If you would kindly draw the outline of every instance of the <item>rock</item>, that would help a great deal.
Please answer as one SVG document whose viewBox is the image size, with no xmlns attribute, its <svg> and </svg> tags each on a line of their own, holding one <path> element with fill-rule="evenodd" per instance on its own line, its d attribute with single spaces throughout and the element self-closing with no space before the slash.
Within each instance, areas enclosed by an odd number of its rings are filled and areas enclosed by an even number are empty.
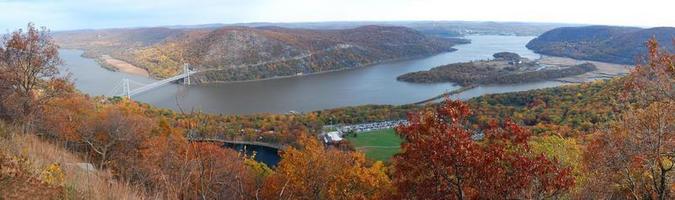
<svg viewBox="0 0 675 200">
<path fill-rule="evenodd" d="M 78 168 L 86 172 L 95 172 L 96 170 L 95 166 L 93 164 L 89 163 L 68 163 L 67 166 L 73 166 Z"/>
</svg>

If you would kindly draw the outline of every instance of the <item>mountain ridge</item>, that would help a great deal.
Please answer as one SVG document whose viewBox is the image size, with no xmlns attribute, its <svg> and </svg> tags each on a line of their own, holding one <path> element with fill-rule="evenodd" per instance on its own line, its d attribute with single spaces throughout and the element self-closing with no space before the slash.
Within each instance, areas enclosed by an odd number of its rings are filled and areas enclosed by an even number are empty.
<svg viewBox="0 0 675 200">
<path fill-rule="evenodd" d="M 294 29 L 279 27 L 226 27 L 215 29 L 177 29 L 161 28 L 121 29 L 80 32 L 76 34 L 57 34 L 56 38 L 64 47 L 85 49 L 86 56 L 95 58 L 106 55 L 120 59 L 146 69 L 155 77 L 163 78 L 180 72 L 183 63 L 190 63 L 198 70 L 207 72 L 195 74 L 195 81 L 200 82 L 216 82 L 254 80 L 360 67 L 389 60 L 431 55 L 455 50 L 451 46 L 469 42 L 463 39 L 432 37 L 406 27 L 376 26 L 371 25 L 348 29 L 321 30 L 311 29 Z"/>
<path fill-rule="evenodd" d="M 554 29 L 547 32 L 529 42 L 526 46 L 537 53 L 555 56 L 569 57 L 577 59 L 590 60 L 622 64 L 633 64 L 637 61 L 640 61 L 640 56 L 647 54 L 644 42 L 653 37 L 662 45 L 664 49 L 671 51 L 675 51 L 675 47 L 673 41 L 675 38 L 675 27 L 657 27 L 645 29 L 634 27 L 604 26 L 585 26 L 583 27 L 566 27 Z"/>
</svg>

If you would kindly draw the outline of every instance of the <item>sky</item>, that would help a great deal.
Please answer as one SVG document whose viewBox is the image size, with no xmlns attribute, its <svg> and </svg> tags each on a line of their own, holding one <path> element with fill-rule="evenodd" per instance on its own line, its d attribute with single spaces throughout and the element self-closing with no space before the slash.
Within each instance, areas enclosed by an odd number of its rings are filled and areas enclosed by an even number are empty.
<svg viewBox="0 0 675 200">
<path fill-rule="evenodd" d="M 55 30 L 92 29 L 124 27 L 139 27 L 177 25 L 189 25 L 219 23 L 275 22 L 363 21 L 428 21 L 506 21 L 617 25 L 646 27 L 663 26 L 675 26 L 675 0 L 493 0 L 151 0 L 0 0 L 0 32 L 5 32 L 24 27 L 29 22 Z"/>
</svg>

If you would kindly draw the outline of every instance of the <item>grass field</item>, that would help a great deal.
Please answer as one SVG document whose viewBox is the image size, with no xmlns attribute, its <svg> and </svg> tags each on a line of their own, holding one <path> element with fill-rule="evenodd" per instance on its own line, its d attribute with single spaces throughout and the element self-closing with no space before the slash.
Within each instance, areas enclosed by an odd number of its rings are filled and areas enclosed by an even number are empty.
<svg viewBox="0 0 675 200">
<path fill-rule="evenodd" d="M 395 133 L 394 129 L 383 129 L 374 131 L 358 133 L 356 137 L 352 135 L 346 135 L 345 138 L 351 142 L 356 148 L 356 149 L 364 152 L 368 158 L 375 160 L 388 161 L 392 156 L 400 151 L 400 144 L 403 140 Z"/>
</svg>

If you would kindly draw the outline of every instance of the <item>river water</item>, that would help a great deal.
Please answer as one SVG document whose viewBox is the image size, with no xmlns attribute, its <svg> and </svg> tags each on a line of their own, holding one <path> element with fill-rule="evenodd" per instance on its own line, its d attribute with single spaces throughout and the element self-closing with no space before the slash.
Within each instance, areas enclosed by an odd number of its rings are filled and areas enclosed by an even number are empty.
<svg viewBox="0 0 675 200">
<path fill-rule="evenodd" d="M 177 84 L 172 84 L 143 93 L 133 97 L 136 100 L 165 108 L 201 111 L 209 113 L 238 114 L 263 113 L 285 113 L 291 111 L 311 111 L 331 108 L 369 104 L 392 104 L 397 105 L 417 102 L 460 87 L 450 83 L 430 84 L 416 84 L 397 81 L 396 77 L 405 73 L 428 69 L 445 64 L 492 58 L 492 54 L 503 51 L 515 52 L 524 57 L 534 59 L 540 56 L 525 48 L 525 44 L 534 37 L 510 36 L 466 36 L 473 41 L 469 44 L 455 46 L 459 51 L 445 53 L 423 58 L 392 62 L 348 70 L 287 78 L 257 81 L 184 86 Z M 82 51 L 63 49 L 60 52 L 65 64 L 61 69 L 71 73 L 77 88 L 86 93 L 93 95 L 109 95 L 121 94 L 121 79 L 127 78 L 140 83 L 150 83 L 156 80 L 143 77 L 106 70 L 98 65 L 94 60 L 81 57 Z M 491 93 L 501 93 L 559 86 L 563 83 L 553 81 L 511 85 L 482 86 L 457 94 L 453 98 L 465 99 Z M 132 84 L 132 89 L 139 86 Z"/>
</svg>

